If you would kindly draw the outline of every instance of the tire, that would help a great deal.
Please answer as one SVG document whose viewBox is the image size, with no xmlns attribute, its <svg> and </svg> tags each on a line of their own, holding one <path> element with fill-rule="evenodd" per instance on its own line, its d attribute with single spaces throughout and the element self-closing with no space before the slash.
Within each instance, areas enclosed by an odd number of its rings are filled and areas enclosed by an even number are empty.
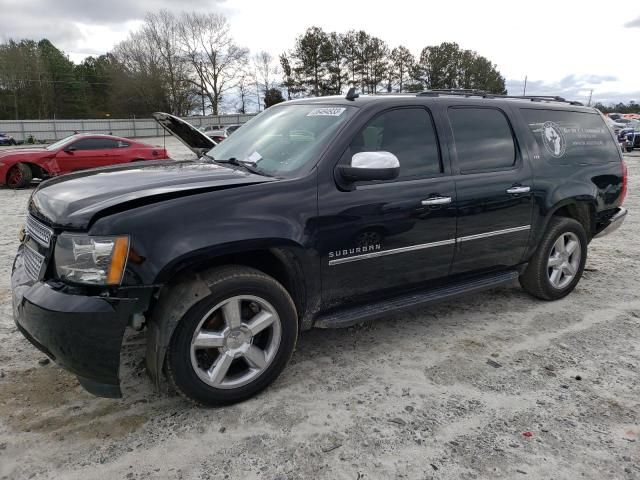
<svg viewBox="0 0 640 480">
<path fill-rule="evenodd" d="M 634 148 L 632 147 L 626 147 L 626 152 L 630 153 L 632 152 Z"/>
<path fill-rule="evenodd" d="M 520 277 L 520 283 L 524 290 L 535 297 L 545 300 L 556 300 L 564 297 L 572 291 L 580 280 L 586 263 L 588 239 L 583 225 L 574 219 L 563 217 L 553 217 L 550 221 L 546 232 L 536 252 L 530 261 L 525 271 Z M 570 254 L 571 244 L 576 243 L 574 250 Z"/>
<path fill-rule="evenodd" d="M 18 163 L 9 169 L 6 180 L 6 184 L 9 188 L 16 189 L 22 188 L 26 187 L 30 185 L 33 177 L 32 169 L 27 165 L 23 163 Z"/>
<path fill-rule="evenodd" d="M 206 276 L 212 293 L 189 309 L 178 323 L 170 341 L 165 364 L 169 383 L 181 394 L 199 405 L 208 406 L 222 406 L 242 401 L 254 396 L 275 381 L 290 359 L 296 344 L 298 332 L 298 321 L 295 306 L 290 296 L 281 284 L 271 277 L 251 268 L 236 266 L 218 268 Z"/>
</svg>

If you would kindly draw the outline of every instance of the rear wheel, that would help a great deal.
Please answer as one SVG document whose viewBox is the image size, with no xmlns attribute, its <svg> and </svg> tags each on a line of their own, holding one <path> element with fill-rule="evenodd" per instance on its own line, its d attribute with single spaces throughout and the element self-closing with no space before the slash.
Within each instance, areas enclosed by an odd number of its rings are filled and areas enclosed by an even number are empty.
<svg viewBox="0 0 640 480">
<path fill-rule="evenodd" d="M 19 188 L 23 188 L 30 185 L 33 177 L 33 173 L 28 165 L 22 163 L 18 163 L 9 169 L 6 180 L 6 185 L 10 188 L 15 189 Z"/>
<path fill-rule="evenodd" d="M 546 300 L 555 300 L 564 297 L 573 290 L 581 278 L 586 261 L 587 253 L 587 236 L 581 223 L 571 218 L 559 217 L 553 217 L 550 221 L 548 228 L 537 250 L 520 279 L 521 286 L 533 296 Z"/>
<path fill-rule="evenodd" d="M 274 279 L 256 270 L 243 267 L 224 267 L 215 273 L 209 287 L 213 293 L 195 305 L 183 316 L 172 337 L 166 359 L 167 374 L 170 382 L 180 393 L 199 404 L 215 406 L 234 403 L 250 398 L 265 388 L 276 379 L 292 355 L 297 339 L 298 327 L 297 316 L 293 302 L 287 291 Z"/>
</svg>

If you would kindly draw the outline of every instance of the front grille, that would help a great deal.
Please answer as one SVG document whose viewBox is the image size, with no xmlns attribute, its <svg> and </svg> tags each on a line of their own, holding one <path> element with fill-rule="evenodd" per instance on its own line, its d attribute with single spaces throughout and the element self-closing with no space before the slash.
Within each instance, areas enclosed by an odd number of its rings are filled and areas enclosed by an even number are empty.
<svg viewBox="0 0 640 480">
<path fill-rule="evenodd" d="M 25 244 L 23 259 L 25 268 L 27 273 L 34 281 L 39 279 L 45 257 L 41 255 Z"/>
<path fill-rule="evenodd" d="M 32 238 L 37 242 L 46 248 L 50 246 L 52 235 L 53 237 L 53 230 L 38 221 L 32 216 L 28 215 L 25 227 L 25 232 Z"/>
</svg>

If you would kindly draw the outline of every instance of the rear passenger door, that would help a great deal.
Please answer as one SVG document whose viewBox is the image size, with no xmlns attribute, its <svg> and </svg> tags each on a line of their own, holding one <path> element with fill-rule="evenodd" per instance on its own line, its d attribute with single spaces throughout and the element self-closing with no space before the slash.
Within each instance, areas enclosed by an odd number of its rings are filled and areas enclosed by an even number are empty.
<svg viewBox="0 0 640 480">
<path fill-rule="evenodd" d="M 451 273 L 481 272 L 517 265 L 523 257 L 530 233 L 533 202 L 533 180 L 529 163 L 522 156 L 527 154 L 520 147 L 507 114 L 502 109 L 477 106 L 454 105 L 448 108 L 446 114 L 450 128 L 457 197 L 457 241 Z"/>
</svg>

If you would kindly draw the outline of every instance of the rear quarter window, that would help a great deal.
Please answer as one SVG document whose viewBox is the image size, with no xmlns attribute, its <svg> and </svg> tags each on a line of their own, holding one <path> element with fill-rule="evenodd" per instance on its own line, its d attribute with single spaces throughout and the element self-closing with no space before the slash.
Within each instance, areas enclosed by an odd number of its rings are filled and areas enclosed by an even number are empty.
<svg viewBox="0 0 640 480">
<path fill-rule="evenodd" d="M 609 130 L 600 115 L 593 113 L 538 109 L 521 109 L 521 113 L 537 145 L 539 154 L 544 159 L 550 162 L 560 164 L 594 164 L 620 161 L 619 148 L 613 139 Z"/>
</svg>

